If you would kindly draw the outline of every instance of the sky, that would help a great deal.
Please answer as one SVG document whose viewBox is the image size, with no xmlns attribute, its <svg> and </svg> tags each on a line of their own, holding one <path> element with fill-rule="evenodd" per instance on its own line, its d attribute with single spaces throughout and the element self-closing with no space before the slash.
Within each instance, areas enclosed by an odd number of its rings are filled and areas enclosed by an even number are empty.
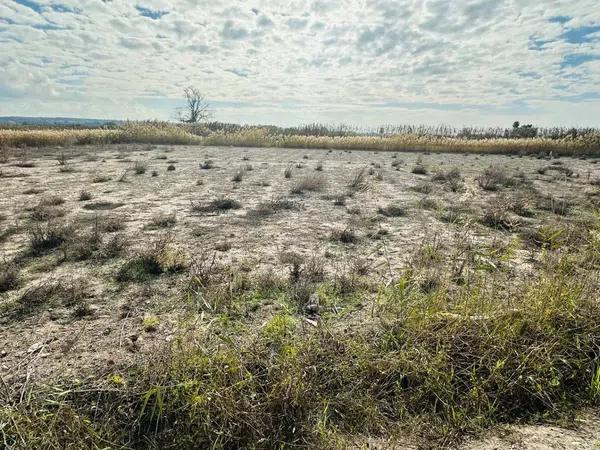
<svg viewBox="0 0 600 450">
<path fill-rule="evenodd" d="M 537 125 L 600 126 L 600 6 L 597 0 L 264 0 L 248 1 L 226 0 L 0 0 L 0 116 L 14 115 L 126 119 L 175 119 L 186 86 L 192 85 L 201 90 L 210 103 L 214 120 L 240 123 L 294 125 L 316 122 L 370 127 L 386 124 L 431 124 L 491 126 L 509 126 L 516 120 Z"/>
</svg>

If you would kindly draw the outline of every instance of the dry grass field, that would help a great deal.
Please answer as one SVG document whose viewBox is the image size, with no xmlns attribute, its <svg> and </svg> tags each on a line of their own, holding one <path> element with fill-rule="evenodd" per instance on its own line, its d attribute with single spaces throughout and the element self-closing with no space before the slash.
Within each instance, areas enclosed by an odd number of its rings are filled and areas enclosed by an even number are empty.
<svg viewBox="0 0 600 450">
<path fill-rule="evenodd" d="M 600 242 L 600 159 L 489 154 L 224 147 L 189 145 L 97 144 L 60 147 L 5 149 L 0 157 L 0 334 L 0 444 L 17 448 L 318 448 L 391 448 L 394 441 L 418 448 L 451 446 L 488 428 L 515 422 L 568 421 L 579 409 L 596 406 L 600 395 L 600 315 L 598 274 Z M 599 437 L 592 432 L 581 442 L 591 448 Z M 497 446 L 511 448 L 505 434 Z"/>
<path fill-rule="evenodd" d="M 523 137 L 518 134 L 518 129 L 463 129 L 439 129 L 435 127 L 403 127 L 378 135 L 372 130 L 368 132 L 344 130 L 319 125 L 287 129 L 265 126 L 240 126 L 232 124 L 211 123 L 207 124 L 181 124 L 169 122 L 146 121 L 142 122 L 127 122 L 103 129 L 95 128 L 31 127 L 27 126 L 0 127 L 0 147 L 33 147 L 114 144 L 167 144 L 279 148 L 394 151 L 493 154 L 534 155 L 543 153 L 558 156 L 597 156 L 600 151 L 600 132 L 596 129 L 569 129 L 557 128 L 542 130 L 535 129 L 537 136 Z"/>
</svg>

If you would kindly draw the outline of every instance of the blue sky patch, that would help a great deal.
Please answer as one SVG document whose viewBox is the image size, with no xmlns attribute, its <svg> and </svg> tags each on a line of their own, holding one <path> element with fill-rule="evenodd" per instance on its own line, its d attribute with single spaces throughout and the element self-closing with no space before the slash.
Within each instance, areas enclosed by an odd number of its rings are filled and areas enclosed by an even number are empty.
<svg viewBox="0 0 600 450">
<path fill-rule="evenodd" d="M 136 5 L 135 8 L 137 9 L 141 16 L 147 17 L 154 20 L 157 20 L 164 16 L 164 15 L 168 14 L 168 11 L 154 10 L 144 7 L 140 5 Z"/>
<path fill-rule="evenodd" d="M 16 3 L 29 8 L 38 13 L 41 13 L 42 9 L 42 7 L 37 3 L 33 1 L 29 0 L 15 0 Z"/>
<path fill-rule="evenodd" d="M 595 33 L 600 33 L 600 25 L 592 25 L 590 26 L 583 26 L 571 29 L 566 32 L 562 35 L 566 42 L 576 44 L 596 41 L 600 41 L 600 37 L 596 36 L 591 36 Z"/>
<path fill-rule="evenodd" d="M 567 16 L 554 16 L 549 19 L 549 22 L 554 23 L 564 24 L 570 21 L 571 19 L 571 17 Z"/>
<path fill-rule="evenodd" d="M 561 68 L 572 67 L 576 67 L 587 62 L 598 60 L 600 60 L 600 55 L 584 54 L 569 54 L 564 57 L 561 63 Z"/>
</svg>

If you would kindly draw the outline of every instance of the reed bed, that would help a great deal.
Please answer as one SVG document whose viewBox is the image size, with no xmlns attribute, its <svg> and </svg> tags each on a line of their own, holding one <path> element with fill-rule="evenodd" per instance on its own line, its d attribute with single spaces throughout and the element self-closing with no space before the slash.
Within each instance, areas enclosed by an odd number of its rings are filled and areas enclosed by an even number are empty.
<svg viewBox="0 0 600 450">
<path fill-rule="evenodd" d="M 128 122 L 115 129 L 0 129 L 0 147 L 32 147 L 128 143 L 257 147 L 331 149 L 346 150 L 406 151 L 452 152 L 514 154 L 525 154 L 552 153 L 556 155 L 576 155 L 600 153 L 600 133 L 596 131 L 581 133 L 566 134 L 559 138 L 544 137 L 522 138 L 471 138 L 463 136 L 449 136 L 409 132 L 393 135 L 352 134 L 339 136 L 291 134 L 284 130 L 273 127 L 250 127 L 224 128 L 213 131 L 210 126 L 177 124 L 162 122 Z"/>
</svg>

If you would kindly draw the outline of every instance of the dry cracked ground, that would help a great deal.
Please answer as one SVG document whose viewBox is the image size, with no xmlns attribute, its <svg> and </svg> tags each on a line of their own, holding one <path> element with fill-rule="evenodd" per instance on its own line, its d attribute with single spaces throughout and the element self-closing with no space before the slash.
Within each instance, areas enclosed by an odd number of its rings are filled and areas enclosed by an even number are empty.
<svg viewBox="0 0 600 450">
<path fill-rule="evenodd" d="M 115 145 L 2 151 L 0 161 L 0 321 L 0 374 L 7 383 L 36 382 L 53 376 L 78 377 L 85 373 L 106 374 L 154 351 L 185 329 L 215 326 L 224 318 L 216 304 L 204 304 L 189 291 L 190 280 L 216 267 L 241 280 L 274 276 L 293 276 L 296 261 L 350 286 L 355 278 L 366 278 L 374 285 L 388 282 L 406 269 L 419 276 L 424 290 L 445 282 L 467 282 L 474 271 L 483 271 L 509 295 L 512 285 L 535 270 L 541 250 L 559 238 L 552 230 L 575 230 L 599 202 L 600 166 L 595 159 L 463 154 L 428 154 L 383 152 L 177 146 Z M 466 447 L 521 449 L 556 448 L 599 448 L 598 416 L 594 411 L 582 414 L 581 427 L 575 431 L 549 425 L 508 428 Z M 334 327 L 367 327 L 377 288 L 330 303 L 318 315 L 306 313 L 307 327 L 327 319 Z M 290 307 L 276 298 L 251 298 L 236 307 L 235 320 L 258 328 L 277 311 Z M 390 442 L 365 442 L 372 448 L 394 448 Z M 161 257 L 140 263 L 140 256 L 153 252 Z"/>
</svg>

